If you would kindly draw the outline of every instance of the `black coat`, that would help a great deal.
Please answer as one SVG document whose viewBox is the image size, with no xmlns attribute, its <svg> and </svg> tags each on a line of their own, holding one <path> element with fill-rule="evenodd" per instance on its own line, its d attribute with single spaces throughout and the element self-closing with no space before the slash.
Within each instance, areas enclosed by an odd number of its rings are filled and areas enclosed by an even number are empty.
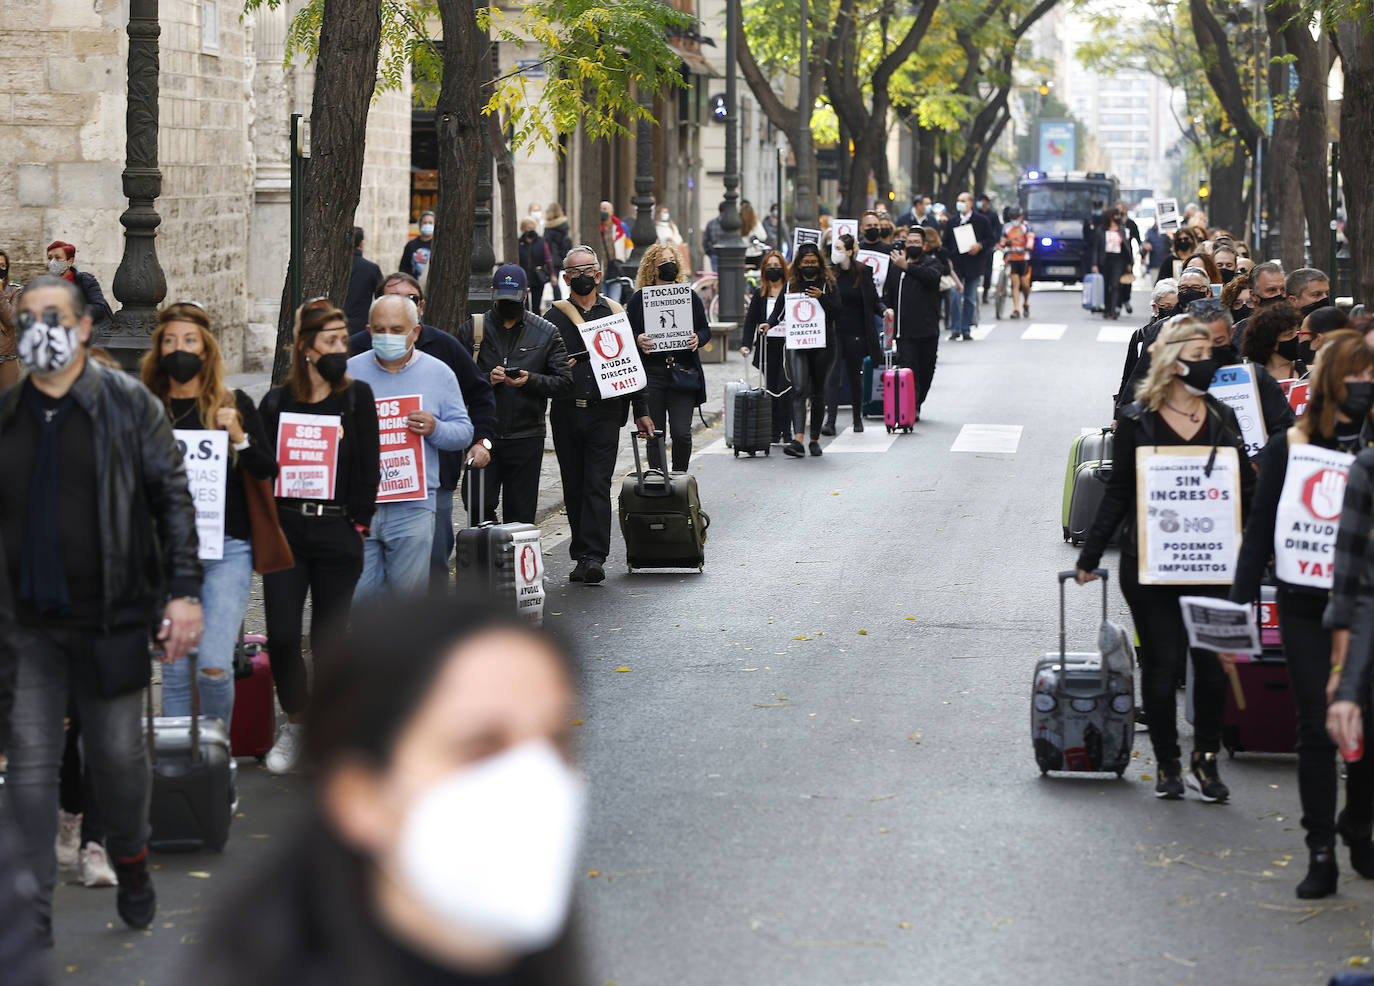
<svg viewBox="0 0 1374 986">
<path fill-rule="evenodd" d="M 890 267 L 885 284 L 884 293 L 887 306 L 894 311 L 894 338 L 923 338 L 938 337 L 940 328 L 941 298 L 939 283 L 946 269 L 946 262 L 937 254 L 927 252 L 917 261 L 909 261 L 905 272 L 894 264 Z"/>
<path fill-rule="evenodd" d="M 546 224 L 543 237 L 549 248 L 553 264 L 552 270 L 562 270 L 567 252 L 573 247 L 569 231 L 568 219 L 563 218 Z"/>
<path fill-rule="evenodd" d="M 881 365 L 883 358 L 878 329 L 875 323 L 875 318 L 881 315 L 887 307 L 878 296 L 872 271 L 867 265 L 855 260 L 852 273 L 836 266 L 834 272 L 837 280 L 855 276 L 860 294 L 862 306 L 862 324 L 865 329 L 864 336 L 867 354 L 875 365 Z M 838 303 L 841 296 L 837 289 L 836 298 Z"/>
<path fill-rule="evenodd" d="M 496 413 L 494 438 L 502 439 L 543 438 L 548 400 L 571 396 L 573 383 L 561 332 L 546 319 L 526 310 L 521 324 L 509 329 L 504 327 L 493 309 L 483 316 L 483 339 L 480 349 L 475 349 L 473 321 L 469 319 L 458 331 L 458 341 L 472 354 L 479 372 L 488 380 L 494 367 L 525 370 L 529 375 L 529 382 L 518 387 L 501 384 L 493 387 Z"/>
<path fill-rule="evenodd" d="M 355 333 L 364 329 L 368 322 L 370 307 L 377 291 L 382 286 L 383 274 L 377 264 L 365 258 L 360 250 L 355 250 L 348 290 L 344 309 L 350 331 Z"/>
<path fill-rule="evenodd" d="M 1104 272 L 1109 257 L 1115 257 L 1122 265 L 1122 273 L 1130 271 L 1133 266 L 1134 260 L 1130 231 L 1127 227 L 1122 226 L 1117 229 L 1121 236 L 1121 254 L 1108 254 L 1106 250 L 1107 240 L 1107 232 L 1106 228 L 1100 228 L 1096 231 L 1093 243 L 1092 264 L 1097 266 L 1100 272 Z"/>
<path fill-rule="evenodd" d="M 550 278 L 550 263 L 551 255 L 544 239 L 536 234 L 528 236 L 522 235 L 518 242 L 518 264 L 526 273 L 532 301 L 537 307 L 543 286 Z"/>
<path fill-rule="evenodd" d="M 994 228 L 988 217 L 972 209 L 967 217 L 967 224 L 973 225 L 976 241 L 982 246 L 979 254 L 960 253 L 954 234 L 955 227 L 966 223 L 955 222 L 957 215 L 951 219 L 950 223 L 943 231 L 943 247 L 952 261 L 953 270 L 961 280 L 966 282 L 974 277 L 980 276 L 983 270 L 986 252 L 995 249 L 1001 231 Z"/>
<path fill-rule="evenodd" d="M 699 382 L 696 398 L 696 405 L 704 404 L 707 398 L 705 376 L 701 366 L 699 355 L 700 347 L 710 341 L 712 335 L 704 305 L 699 295 L 692 292 L 693 314 L 693 329 L 698 339 L 698 351 L 676 350 L 670 352 L 640 351 L 646 372 L 663 371 L 671 358 L 676 364 L 695 367 Z M 642 292 L 637 290 L 626 305 L 626 314 L 636 338 L 645 332 Z"/>
<path fill-rule="evenodd" d="M 108 332 L 112 325 L 112 311 L 96 278 L 89 273 L 72 269 L 74 283 L 81 289 L 86 300 L 88 314 L 91 319 L 93 337 Z"/>
</svg>

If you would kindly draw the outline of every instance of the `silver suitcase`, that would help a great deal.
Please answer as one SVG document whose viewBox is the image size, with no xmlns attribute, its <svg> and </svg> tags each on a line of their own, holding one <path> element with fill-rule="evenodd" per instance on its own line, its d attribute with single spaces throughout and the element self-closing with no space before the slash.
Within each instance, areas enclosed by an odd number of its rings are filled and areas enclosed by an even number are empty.
<svg viewBox="0 0 1374 986">
<path fill-rule="evenodd" d="M 1134 731 L 1133 647 L 1123 628 L 1107 620 L 1107 570 L 1095 571 L 1102 583 L 1102 617 L 1098 652 L 1070 652 L 1066 651 L 1065 583 L 1075 577 L 1075 571 L 1059 572 L 1060 614 L 1060 652 L 1044 655 L 1037 663 L 1033 684 L 1031 726 L 1034 755 L 1043 775 L 1051 770 L 1077 772 L 1114 772 L 1120 777 L 1131 761 Z"/>
<path fill-rule="evenodd" d="M 735 394 L 749 389 L 748 384 L 743 380 L 735 380 L 726 382 L 724 390 L 723 417 L 724 436 L 727 447 L 733 448 L 734 442 L 734 416 Z"/>
</svg>

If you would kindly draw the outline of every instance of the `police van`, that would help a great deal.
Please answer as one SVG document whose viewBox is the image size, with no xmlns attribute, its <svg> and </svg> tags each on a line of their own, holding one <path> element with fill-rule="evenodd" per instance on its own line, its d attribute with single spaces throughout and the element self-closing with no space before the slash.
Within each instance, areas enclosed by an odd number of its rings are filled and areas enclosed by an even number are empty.
<svg viewBox="0 0 1374 986">
<path fill-rule="evenodd" d="M 1086 229 L 1100 214 L 1104 207 L 1120 200 L 1117 179 L 1100 172 L 1053 172 L 1029 171 L 1018 183 L 1018 199 L 1026 220 L 1035 234 L 1031 258 L 1034 281 L 1057 281 L 1067 284 L 1079 282 L 1091 266 L 1091 259 L 1085 257 L 1084 240 Z"/>
</svg>

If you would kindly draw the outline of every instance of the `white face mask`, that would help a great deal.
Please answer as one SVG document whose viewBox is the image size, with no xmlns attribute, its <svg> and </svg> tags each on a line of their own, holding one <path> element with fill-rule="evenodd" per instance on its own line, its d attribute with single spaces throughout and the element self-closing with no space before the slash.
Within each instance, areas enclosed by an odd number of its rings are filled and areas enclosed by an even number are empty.
<svg viewBox="0 0 1374 986">
<path fill-rule="evenodd" d="M 508 949 L 529 953 L 550 946 L 566 923 L 583 818 L 584 783 L 547 740 L 529 742 L 455 773 L 420 796 L 406 815 L 399 846 L 400 877 L 419 902 L 439 919 Z"/>
<path fill-rule="evenodd" d="M 659 217 L 659 221 L 665 223 L 670 222 L 670 214 L 667 212 L 663 212 Z"/>
<path fill-rule="evenodd" d="M 969 212 L 969 204 L 966 202 L 961 200 L 956 203 L 957 211 L 962 215 Z"/>
<path fill-rule="evenodd" d="M 69 261 L 62 259 L 49 259 L 47 265 L 49 272 L 52 276 L 61 276 L 66 273 L 70 265 Z"/>
<path fill-rule="evenodd" d="M 429 237 L 433 235 L 435 227 L 433 223 L 420 224 L 419 230 L 421 235 L 425 237 Z"/>
<path fill-rule="evenodd" d="M 19 316 L 18 356 L 32 375 L 39 377 L 45 377 L 57 374 L 68 368 L 76 358 L 80 348 L 77 326 L 67 326 L 60 324 L 51 324 L 47 319 L 56 315 L 51 312 L 37 318 L 26 312 Z"/>
</svg>

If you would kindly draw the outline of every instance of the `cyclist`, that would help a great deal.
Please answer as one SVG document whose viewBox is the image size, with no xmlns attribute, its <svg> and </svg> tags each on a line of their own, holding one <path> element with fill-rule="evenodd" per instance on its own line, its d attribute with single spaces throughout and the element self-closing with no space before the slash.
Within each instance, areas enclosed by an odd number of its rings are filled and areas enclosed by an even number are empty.
<svg viewBox="0 0 1374 986">
<path fill-rule="evenodd" d="M 1028 306 L 1031 283 L 1030 254 L 1033 243 L 1033 231 L 1024 218 L 1020 207 L 1014 205 L 1009 208 L 1009 220 L 1004 226 L 1002 238 L 999 245 L 1006 250 L 1004 259 L 1007 266 L 1012 296 L 1012 309 L 1010 317 L 1014 319 L 1030 315 Z"/>
</svg>

